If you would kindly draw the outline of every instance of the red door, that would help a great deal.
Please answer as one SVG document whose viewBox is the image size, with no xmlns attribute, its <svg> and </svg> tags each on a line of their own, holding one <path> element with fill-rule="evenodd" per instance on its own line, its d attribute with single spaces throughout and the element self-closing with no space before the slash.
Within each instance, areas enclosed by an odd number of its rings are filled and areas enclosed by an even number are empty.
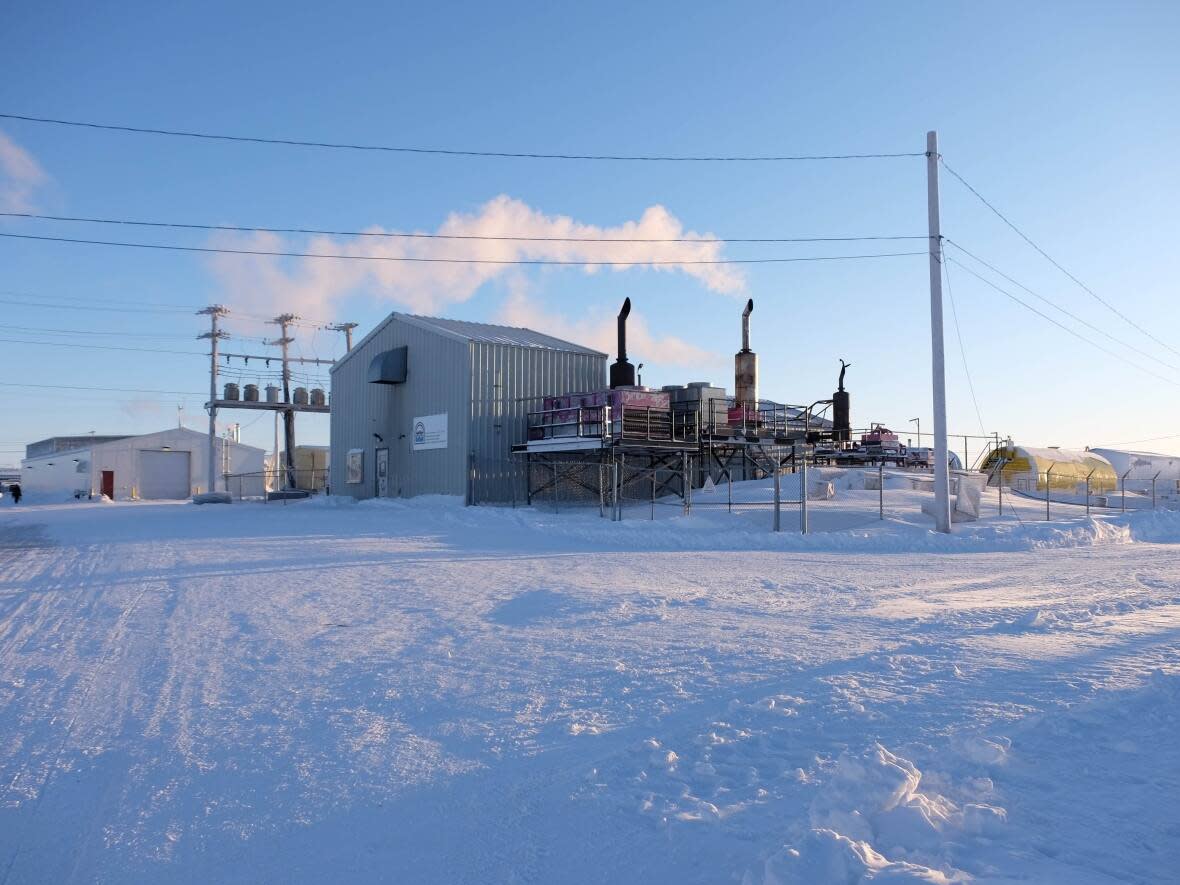
<svg viewBox="0 0 1180 885">
<path fill-rule="evenodd" d="M 110 470 L 103 470 L 101 473 L 101 493 L 113 501 L 114 495 L 114 471 Z"/>
</svg>

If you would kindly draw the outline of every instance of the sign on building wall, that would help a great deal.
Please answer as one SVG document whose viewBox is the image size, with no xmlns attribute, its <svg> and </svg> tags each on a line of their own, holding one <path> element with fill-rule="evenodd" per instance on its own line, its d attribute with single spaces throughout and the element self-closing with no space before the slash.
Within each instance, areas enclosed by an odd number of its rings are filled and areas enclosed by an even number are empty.
<svg viewBox="0 0 1180 885">
<path fill-rule="evenodd" d="M 448 447 L 447 430 L 447 413 L 434 415 L 413 418 L 412 431 L 412 450 L 417 451 L 435 449 L 444 449 Z"/>
<path fill-rule="evenodd" d="M 362 449 L 352 449 L 348 451 L 346 461 L 346 483 L 353 484 L 357 484 L 363 482 L 363 455 L 364 453 Z"/>
</svg>

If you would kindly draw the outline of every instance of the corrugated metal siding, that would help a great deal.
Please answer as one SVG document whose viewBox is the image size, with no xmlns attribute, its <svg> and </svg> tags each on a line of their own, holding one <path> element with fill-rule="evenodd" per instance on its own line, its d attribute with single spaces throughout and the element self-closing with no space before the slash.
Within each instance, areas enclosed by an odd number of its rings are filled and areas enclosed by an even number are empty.
<svg viewBox="0 0 1180 885">
<path fill-rule="evenodd" d="M 555 350 L 471 341 L 471 456 L 473 460 L 469 500 L 473 503 L 523 501 L 525 496 L 525 475 L 523 463 L 512 460 L 511 449 L 514 444 L 524 441 L 527 412 L 539 409 L 541 396 L 599 389 L 606 386 L 606 357 L 601 354 Z"/>
<path fill-rule="evenodd" d="M 511 460 L 511 446 L 525 439 L 526 412 L 539 408 L 541 396 L 567 392 L 600 389 L 606 385 L 606 357 L 602 354 L 480 341 L 463 342 L 415 323 L 401 322 L 396 315 L 359 344 L 349 358 L 333 368 L 331 375 L 331 492 L 365 499 L 376 495 L 375 450 L 383 445 L 390 449 L 390 495 L 407 497 L 424 494 L 464 495 L 472 503 L 505 502 L 524 497 L 524 471 Z M 407 381 L 397 385 L 370 384 L 365 380 L 369 363 L 379 352 L 404 345 L 408 348 Z M 448 412 L 448 449 L 413 452 L 410 448 L 413 417 Z M 364 450 L 364 482 L 358 486 L 344 483 L 348 450 Z M 381 433 L 383 444 L 372 436 Z"/>
<path fill-rule="evenodd" d="M 465 495 L 468 445 L 469 381 L 466 344 L 396 320 L 386 323 L 354 350 L 349 360 L 335 366 L 331 375 L 331 455 L 330 476 L 332 493 L 365 498 L 376 496 L 375 449 L 386 446 L 390 451 L 390 496 L 430 494 Z M 404 345 L 408 348 L 407 382 L 395 385 L 369 384 L 366 379 L 369 363 L 379 352 Z M 413 417 L 448 413 L 448 448 L 415 452 L 411 448 Z M 364 451 L 364 479 L 360 485 L 345 484 L 347 452 L 352 448 Z M 375 432 L 384 439 L 380 443 L 374 436 Z"/>
</svg>

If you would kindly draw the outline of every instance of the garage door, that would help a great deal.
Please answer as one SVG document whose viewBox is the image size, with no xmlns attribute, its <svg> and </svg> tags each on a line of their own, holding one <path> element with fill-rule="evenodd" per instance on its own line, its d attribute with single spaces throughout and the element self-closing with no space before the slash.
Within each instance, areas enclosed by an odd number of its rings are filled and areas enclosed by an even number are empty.
<svg viewBox="0 0 1180 885">
<path fill-rule="evenodd" d="M 141 499 L 182 499 L 190 496 L 190 452 L 140 450 L 137 454 L 138 466 L 138 491 Z"/>
</svg>

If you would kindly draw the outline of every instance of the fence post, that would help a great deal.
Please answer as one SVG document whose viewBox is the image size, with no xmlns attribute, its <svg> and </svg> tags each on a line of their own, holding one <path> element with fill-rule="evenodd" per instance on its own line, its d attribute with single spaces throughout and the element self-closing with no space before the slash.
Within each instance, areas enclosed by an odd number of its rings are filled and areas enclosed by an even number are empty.
<svg viewBox="0 0 1180 885">
<path fill-rule="evenodd" d="M 1046 472 L 1045 493 L 1046 517 L 1046 521 L 1050 521 L 1050 496 L 1051 474 L 1055 463 L 1048 468 Z"/>
<path fill-rule="evenodd" d="M 619 463 L 616 457 L 612 461 L 612 521 L 620 521 L 621 518 L 619 496 Z"/>
<path fill-rule="evenodd" d="M 801 506 L 800 515 L 801 533 L 805 535 L 809 533 L 809 525 L 807 504 L 808 492 L 808 472 L 805 446 L 802 458 L 800 478 L 801 494 L 800 502 Z"/>
<path fill-rule="evenodd" d="M 884 520 L 883 511 L 883 463 L 878 465 L 879 479 L 879 519 Z"/>
<path fill-rule="evenodd" d="M 998 459 L 997 476 L 997 485 L 999 500 L 999 516 L 1003 516 L 1003 479 L 1002 470 L 1004 462 L 1003 458 Z"/>
<path fill-rule="evenodd" d="M 1086 516 L 1090 517 L 1090 498 L 1091 478 L 1094 471 L 1092 469 L 1087 476 L 1085 482 L 1085 504 Z"/>
<path fill-rule="evenodd" d="M 777 464 L 774 475 L 774 501 L 773 524 L 773 532 L 778 533 L 781 529 L 781 486 L 780 475 Z"/>
<path fill-rule="evenodd" d="M 1125 478 L 1130 474 L 1130 469 L 1120 477 L 1121 507 L 1121 512 L 1125 512 Z"/>
<path fill-rule="evenodd" d="M 651 516 L 650 514 L 651 522 L 655 520 L 656 487 L 656 469 L 652 467 L 651 476 L 651 481 L 650 485 L 651 491 Z"/>
<path fill-rule="evenodd" d="M 689 502 L 689 479 L 688 456 L 686 451 L 682 455 L 682 495 L 683 515 L 688 516 L 690 507 Z"/>
<path fill-rule="evenodd" d="M 603 464 L 599 461 L 598 466 L 599 513 L 601 519 L 604 515 L 605 481 L 605 469 Z"/>
<path fill-rule="evenodd" d="M 1154 511 L 1156 508 L 1156 482 L 1161 471 L 1155 474 L 1152 479 L 1152 510 Z"/>
<path fill-rule="evenodd" d="M 728 469 L 726 469 L 725 473 L 727 489 L 727 508 L 729 513 L 732 513 L 732 476 Z"/>
<path fill-rule="evenodd" d="M 553 462 L 553 498 L 555 513 L 559 512 L 559 503 L 558 494 L 559 476 L 557 462 Z"/>
</svg>

